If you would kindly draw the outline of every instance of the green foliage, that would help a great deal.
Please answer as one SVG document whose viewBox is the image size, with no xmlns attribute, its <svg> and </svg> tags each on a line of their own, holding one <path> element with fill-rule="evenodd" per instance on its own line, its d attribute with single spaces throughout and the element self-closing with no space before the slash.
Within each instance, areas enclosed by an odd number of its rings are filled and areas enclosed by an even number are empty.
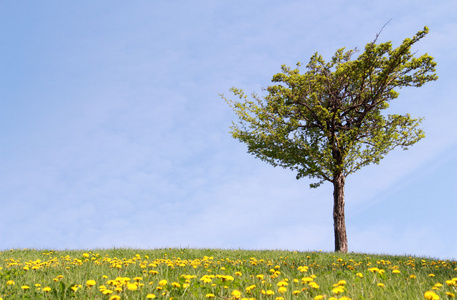
<svg viewBox="0 0 457 300">
<path fill-rule="evenodd" d="M 418 87 L 429 81 L 437 80 L 433 58 L 427 54 L 417 57 L 411 52 L 411 47 L 429 32 L 427 26 L 412 38 L 406 38 L 399 47 L 393 49 L 391 42 L 376 44 L 376 39 L 365 46 L 365 51 L 355 59 L 351 59 L 358 49 L 347 51 L 343 48 L 336 51 L 331 60 L 327 63 L 317 52 L 312 56 L 306 67 L 306 73 L 300 74 L 300 62 L 295 69 L 282 65 L 282 72 L 274 75 L 272 80 L 274 84 L 266 88 L 267 95 L 263 97 L 253 94 L 251 99 L 240 89 L 234 88 L 230 89 L 240 100 L 232 101 L 221 95 L 238 115 L 240 122 L 231 126 L 233 137 L 248 145 L 248 152 L 274 166 L 280 166 L 297 172 L 297 179 L 308 177 L 318 179 L 310 187 L 316 187 L 325 181 L 333 182 L 336 174 L 348 175 L 371 163 L 378 164 L 387 153 L 397 147 L 406 149 L 424 137 L 424 133 L 418 126 L 422 119 L 414 119 L 410 115 L 384 114 L 384 110 L 389 107 L 389 102 L 397 98 L 399 94 L 397 90 L 407 86 Z"/>
</svg>

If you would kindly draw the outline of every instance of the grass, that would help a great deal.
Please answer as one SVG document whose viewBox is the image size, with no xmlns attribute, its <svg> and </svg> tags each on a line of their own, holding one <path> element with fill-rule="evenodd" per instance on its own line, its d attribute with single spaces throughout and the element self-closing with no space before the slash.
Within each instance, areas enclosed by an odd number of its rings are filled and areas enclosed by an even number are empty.
<svg viewBox="0 0 457 300">
<path fill-rule="evenodd" d="M 229 250 L 209 249 L 163 249 L 147 250 L 123 249 L 72 251 L 33 250 L 32 249 L 0 251 L 0 298 L 7 299 L 196 299 L 262 299 L 266 300 L 297 299 L 412 299 L 442 299 L 453 298 L 457 290 L 457 265 L 455 261 L 399 256 L 310 252 Z"/>
</svg>

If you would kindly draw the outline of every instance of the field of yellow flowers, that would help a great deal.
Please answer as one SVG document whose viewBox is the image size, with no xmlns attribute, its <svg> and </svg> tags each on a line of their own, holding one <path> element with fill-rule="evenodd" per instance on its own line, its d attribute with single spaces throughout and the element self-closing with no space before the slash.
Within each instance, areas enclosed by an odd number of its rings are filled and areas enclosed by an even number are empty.
<svg viewBox="0 0 457 300">
<path fill-rule="evenodd" d="M 0 251 L 0 299 L 102 299 L 106 300 L 125 299 L 193 299 L 258 300 L 311 299 L 340 300 L 357 299 L 443 299 L 454 298 L 457 290 L 457 262 L 410 257 L 313 252 L 225 250 L 209 249 L 165 249 L 145 250 L 121 249 L 82 251 L 23 250 Z"/>
</svg>

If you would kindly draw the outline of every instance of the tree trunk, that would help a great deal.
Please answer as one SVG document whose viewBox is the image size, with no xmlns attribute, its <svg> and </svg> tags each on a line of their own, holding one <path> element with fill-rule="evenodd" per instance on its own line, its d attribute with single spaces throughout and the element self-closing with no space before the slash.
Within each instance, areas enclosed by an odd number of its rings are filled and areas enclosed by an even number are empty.
<svg viewBox="0 0 457 300">
<path fill-rule="evenodd" d="M 335 175 L 333 179 L 334 191 L 334 203 L 333 212 L 334 226 L 335 248 L 335 252 L 348 252 L 348 248 L 346 231 L 345 220 L 344 208 L 345 204 L 344 199 L 344 192 L 345 176 L 341 173 Z"/>
</svg>

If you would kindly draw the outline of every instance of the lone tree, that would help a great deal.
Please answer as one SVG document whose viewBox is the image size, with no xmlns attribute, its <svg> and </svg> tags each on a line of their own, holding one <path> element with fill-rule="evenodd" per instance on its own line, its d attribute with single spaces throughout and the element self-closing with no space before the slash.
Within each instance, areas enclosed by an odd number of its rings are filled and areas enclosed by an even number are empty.
<svg viewBox="0 0 457 300">
<path fill-rule="evenodd" d="M 240 89 L 234 88 L 230 89 L 241 101 L 233 101 L 221 96 L 237 114 L 240 120 L 238 124 L 232 123 L 231 130 L 232 136 L 248 145 L 248 152 L 274 166 L 280 166 L 297 172 L 297 180 L 304 177 L 317 178 L 317 182 L 310 184 L 310 188 L 316 188 L 325 181 L 332 182 L 334 189 L 333 196 L 334 202 L 333 211 L 335 246 L 335 251 L 348 252 L 344 208 L 345 202 L 344 195 L 345 177 L 371 163 L 378 163 L 390 151 L 399 146 L 405 150 L 424 137 L 424 133 L 418 126 L 423 119 L 414 119 L 408 114 L 402 115 L 394 114 L 386 115 L 382 113 L 389 107 L 389 102 L 397 98 L 399 94 L 396 89 L 409 86 L 418 87 L 429 81 L 437 80 L 434 58 L 426 54 L 416 58 L 410 47 L 428 34 L 429 28 L 425 27 L 412 38 L 405 39 L 399 47 L 392 49 L 391 42 L 376 44 L 379 34 L 375 38 L 356 59 L 351 59 L 358 49 L 346 51 L 342 48 L 336 51 L 330 62 L 326 62 L 317 52 L 312 56 L 304 74 L 299 72 L 300 62 L 294 70 L 284 65 L 281 72 L 272 77 L 273 84 L 265 89 L 268 93 L 264 98 L 252 93 L 252 100 Z"/>
</svg>

